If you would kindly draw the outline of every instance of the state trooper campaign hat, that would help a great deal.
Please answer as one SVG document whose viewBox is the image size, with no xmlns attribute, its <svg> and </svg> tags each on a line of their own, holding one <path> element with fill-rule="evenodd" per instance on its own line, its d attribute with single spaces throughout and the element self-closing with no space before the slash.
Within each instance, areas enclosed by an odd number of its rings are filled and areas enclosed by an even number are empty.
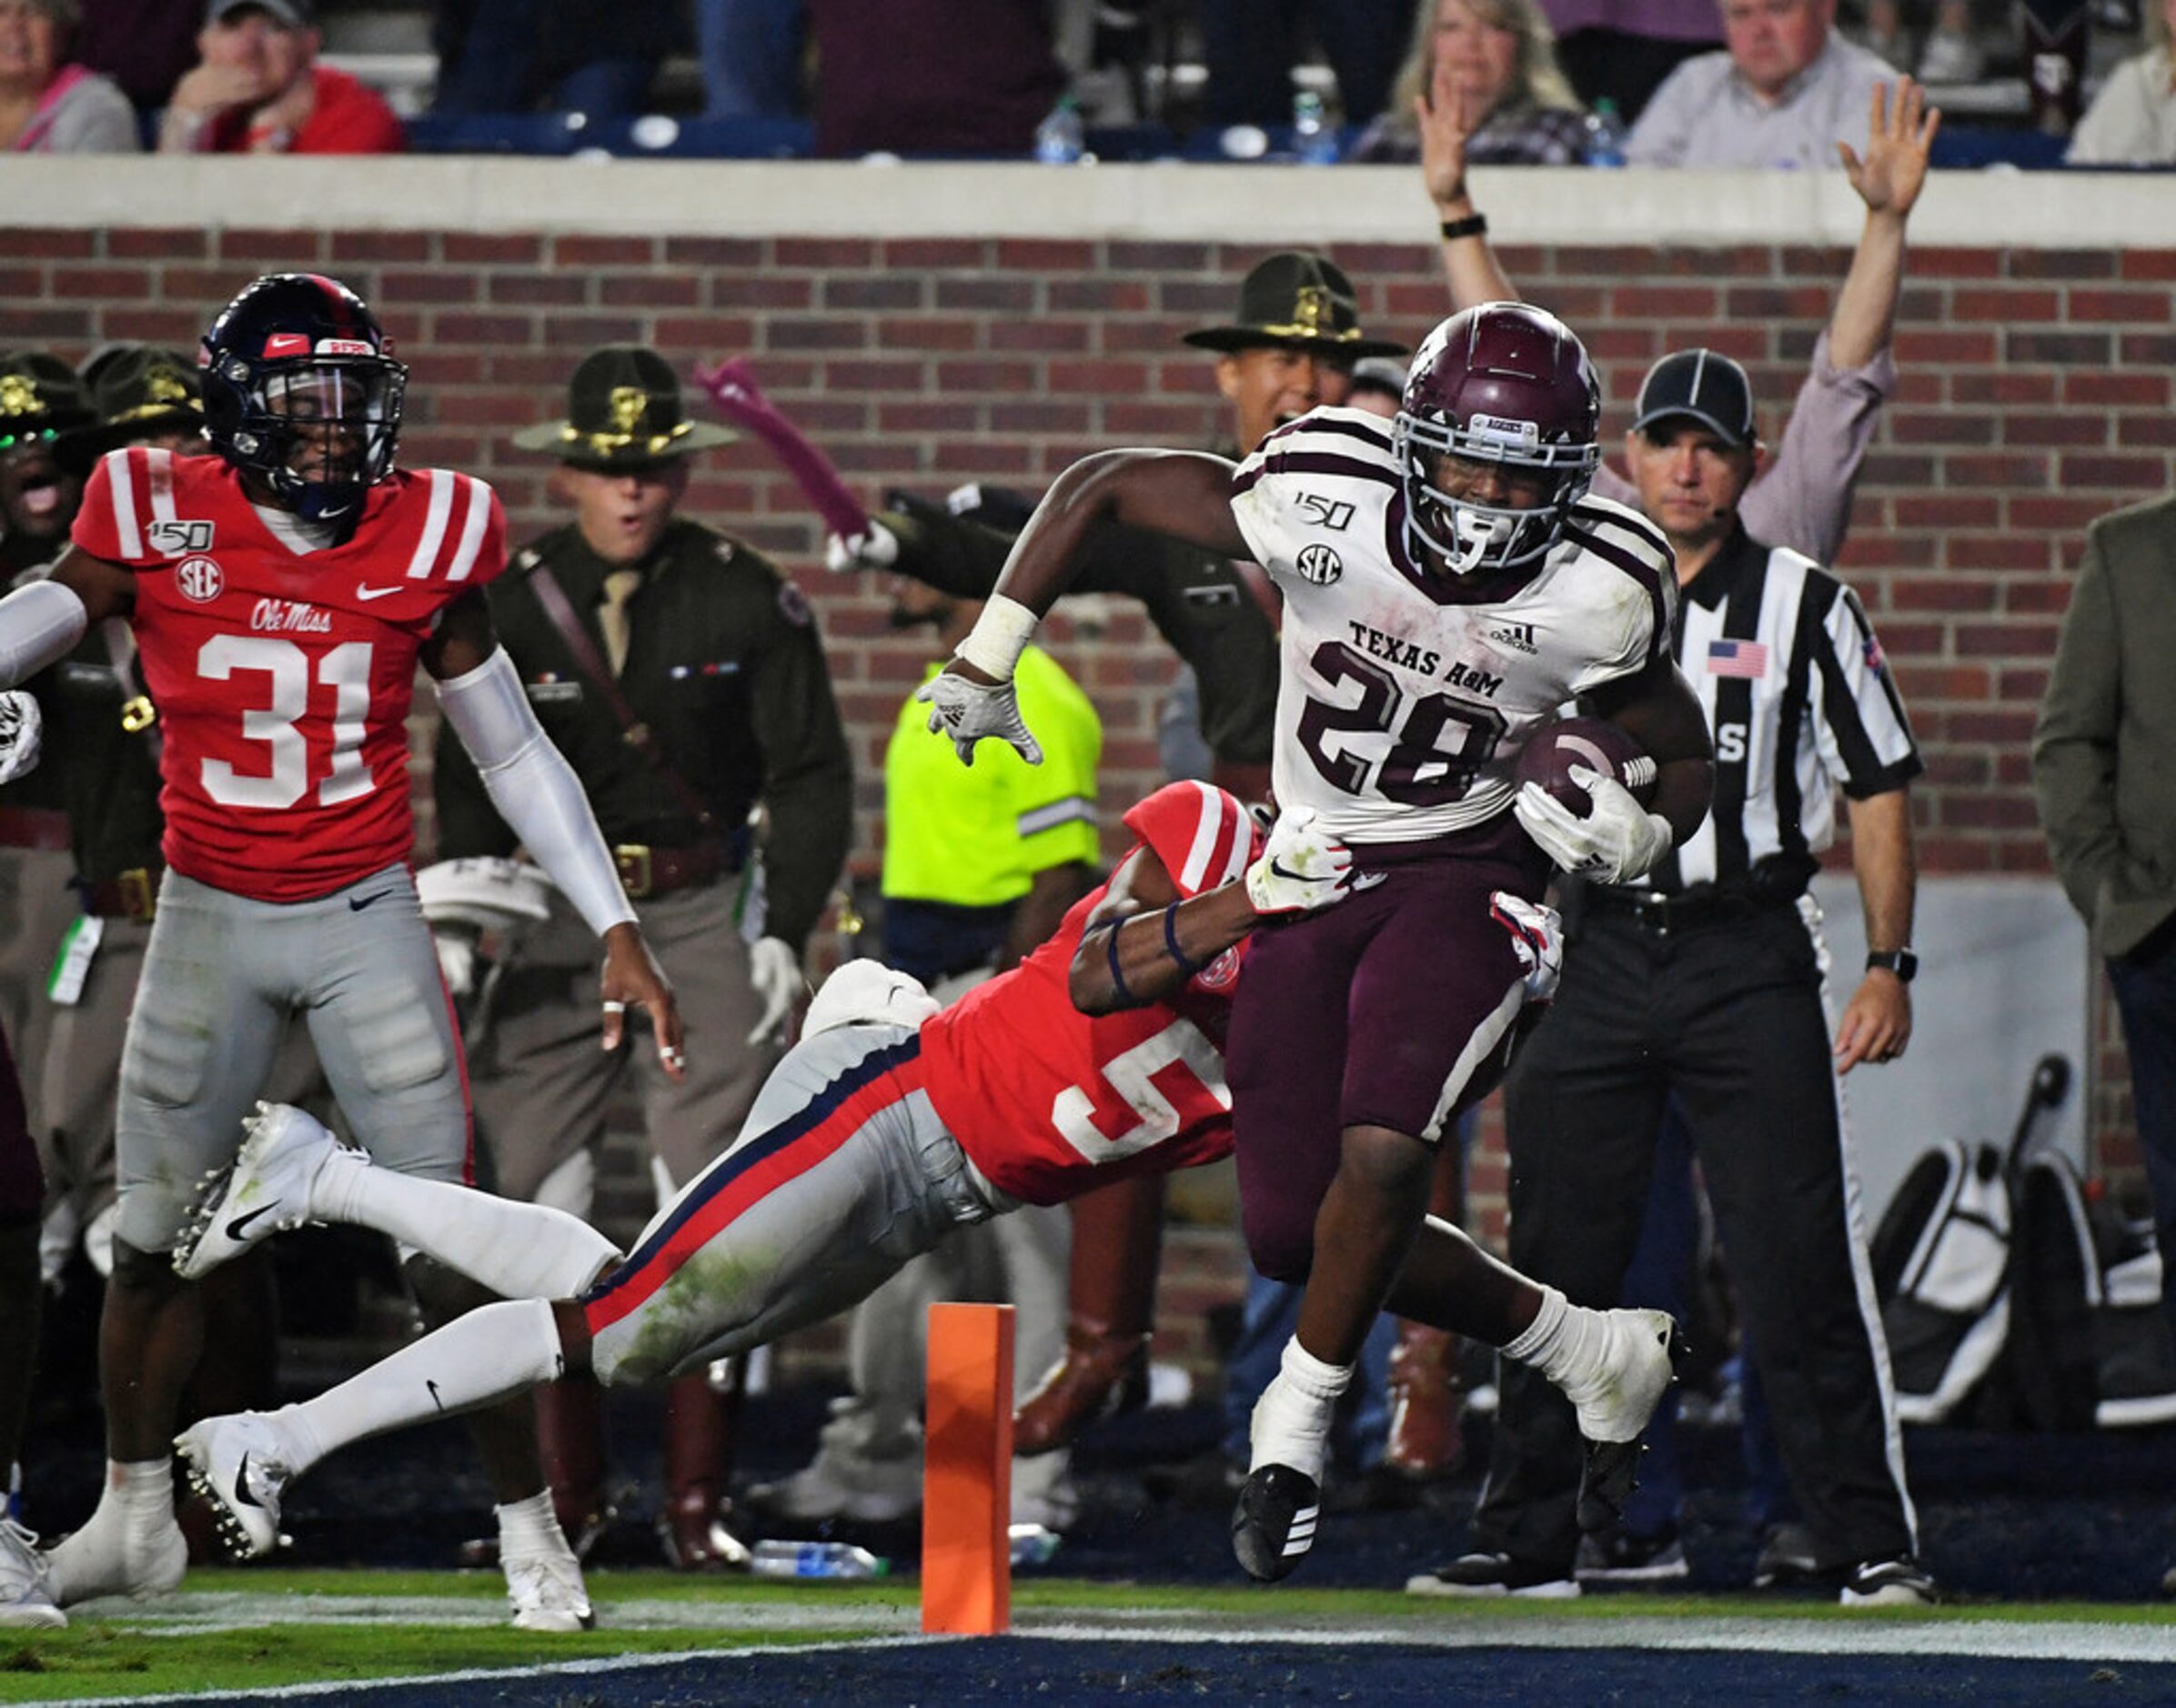
<svg viewBox="0 0 2176 1708">
<path fill-rule="evenodd" d="M 1752 391 L 1747 371 L 1734 360 L 1712 349 L 1697 348 L 1672 353 L 1656 363 L 1644 379 L 1636 405 L 1633 431 L 1644 431 L 1653 423 L 1673 417 L 1689 417 L 1704 425 L 1734 447 L 1748 447 L 1756 439 Z"/>
<path fill-rule="evenodd" d="M 1347 276 L 1327 260 L 1305 252 L 1287 251 L 1273 255 L 1257 265 L 1242 282 L 1234 323 L 1197 329 L 1184 335 L 1184 343 L 1224 353 L 1267 346 L 1291 346 L 1354 357 L 1405 354 L 1405 345 L 1365 336 L 1358 326 L 1355 293 Z"/>
<path fill-rule="evenodd" d="M 583 359 L 569 380 L 568 418 L 517 432 L 512 441 L 519 448 L 553 453 L 575 467 L 607 470 L 651 464 L 732 442 L 740 436 L 724 427 L 687 418 L 680 383 L 670 366 L 654 349 L 631 344 L 602 347 Z"/>
<path fill-rule="evenodd" d="M 86 469 L 106 451 L 157 434 L 202 427 L 204 418 L 199 372 L 194 361 L 179 351 L 142 345 L 110 345 L 95 353 L 79 370 L 97 419 L 67 437 L 68 460 Z"/>
<path fill-rule="evenodd" d="M 45 352 L 25 352 L 0 359 L 0 455 L 28 446 L 53 446 L 66 437 L 95 423 L 96 417 L 87 392 L 73 367 Z"/>
</svg>

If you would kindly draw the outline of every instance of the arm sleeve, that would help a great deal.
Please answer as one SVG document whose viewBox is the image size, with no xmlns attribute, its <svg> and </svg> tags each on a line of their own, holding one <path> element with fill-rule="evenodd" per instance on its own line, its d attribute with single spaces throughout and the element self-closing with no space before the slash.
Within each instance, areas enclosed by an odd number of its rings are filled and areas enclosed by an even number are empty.
<svg viewBox="0 0 2176 1708">
<path fill-rule="evenodd" d="M 0 598 L 0 688 L 17 686 L 66 657 L 87 632 L 87 611 L 81 598 L 71 588 L 39 579 Z"/>
<path fill-rule="evenodd" d="M 519 840 L 495 809 L 473 759 L 456 734 L 449 720 L 441 719 L 434 746 L 432 789 L 436 817 L 438 858 L 442 860 L 512 855 Z"/>
<path fill-rule="evenodd" d="M 2104 886 L 2124 858 L 2116 803 L 2117 739 L 2122 698 L 2121 618 L 2107 567 L 2103 529 L 2098 523 L 2089 531 L 2086 550 L 2060 637 L 2057 652 L 2032 739 L 2031 760 L 2038 811 L 2057 874 L 2075 909 L 2090 922 L 2094 919 Z"/>
<path fill-rule="evenodd" d="M 500 648 L 475 670 L 437 684 L 446 719 L 470 757 L 499 814 L 598 935 L 636 918 L 576 775 L 539 724 L 510 660 Z"/>
<path fill-rule="evenodd" d="M 765 932 L 801 951 L 844 865 L 851 830 L 852 769 L 818 631 L 797 588 L 781 582 L 770 611 L 770 633 L 756 666 L 751 693 L 754 732 L 765 766 L 762 799 L 770 826 L 762 854 L 768 911 Z"/>
<path fill-rule="evenodd" d="M 1853 488 L 1884 405 L 1899 387 L 1892 353 L 1886 347 L 1863 367 L 1839 370 L 1828 363 L 1828 337 L 1825 329 L 1816 345 L 1810 370 L 1798 393 L 1777 454 L 1767 470 L 1748 489 L 1739 507 L 1748 532 L 1766 543 L 1783 546 L 1825 564 L 1833 562 L 1848 529 Z"/>
</svg>

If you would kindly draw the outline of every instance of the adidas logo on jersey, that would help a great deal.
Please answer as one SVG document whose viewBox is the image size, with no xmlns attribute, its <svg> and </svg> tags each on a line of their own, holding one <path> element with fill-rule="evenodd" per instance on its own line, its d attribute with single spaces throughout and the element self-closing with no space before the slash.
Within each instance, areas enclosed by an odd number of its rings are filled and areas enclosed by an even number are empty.
<svg viewBox="0 0 2176 1708">
<path fill-rule="evenodd" d="M 1485 633 L 1485 638 L 1515 650 L 1530 655 L 1538 653 L 1534 625 L 1530 623 L 1504 624 Z"/>
</svg>

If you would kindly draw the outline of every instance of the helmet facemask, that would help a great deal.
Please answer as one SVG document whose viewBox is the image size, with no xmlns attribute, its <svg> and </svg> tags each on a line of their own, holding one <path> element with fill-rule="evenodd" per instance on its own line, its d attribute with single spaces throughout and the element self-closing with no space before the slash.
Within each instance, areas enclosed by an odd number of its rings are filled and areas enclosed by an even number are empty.
<svg viewBox="0 0 2176 1708">
<path fill-rule="evenodd" d="M 229 460 L 257 474 L 269 486 L 277 500 L 305 522 L 352 524 L 369 489 L 392 470 L 407 370 L 390 358 L 373 355 L 317 355 L 259 364 L 227 357 L 207 375 L 207 404 L 223 390 L 237 414 L 231 424 L 220 422 Z"/>
<path fill-rule="evenodd" d="M 1586 494 L 1599 459 L 1599 447 L 1592 438 L 1581 443 L 1545 443 L 1535 423 L 1476 412 L 1464 422 L 1401 410 L 1394 425 L 1394 447 L 1402 469 L 1405 544 L 1417 563 L 1433 558 L 1458 576 L 1523 566 L 1554 547 L 1573 505 Z M 1475 465 L 1498 465 L 1508 474 L 1537 478 L 1545 490 L 1535 506 L 1492 505 L 1454 495 L 1436 483 L 1439 457 L 1448 455 Z"/>
</svg>

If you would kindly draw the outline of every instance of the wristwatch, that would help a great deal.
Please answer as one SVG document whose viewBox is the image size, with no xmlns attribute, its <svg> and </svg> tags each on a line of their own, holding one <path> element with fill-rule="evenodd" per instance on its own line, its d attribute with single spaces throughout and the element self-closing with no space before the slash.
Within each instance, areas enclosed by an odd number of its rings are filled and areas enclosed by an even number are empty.
<svg viewBox="0 0 2176 1708">
<path fill-rule="evenodd" d="M 1870 951 L 1865 959 L 1866 970 L 1883 970 L 1892 971 L 1902 983 L 1910 984 L 1919 969 L 1919 959 L 1912 948 L 1905 947 L 1892 951 Z"/>
</svg>

